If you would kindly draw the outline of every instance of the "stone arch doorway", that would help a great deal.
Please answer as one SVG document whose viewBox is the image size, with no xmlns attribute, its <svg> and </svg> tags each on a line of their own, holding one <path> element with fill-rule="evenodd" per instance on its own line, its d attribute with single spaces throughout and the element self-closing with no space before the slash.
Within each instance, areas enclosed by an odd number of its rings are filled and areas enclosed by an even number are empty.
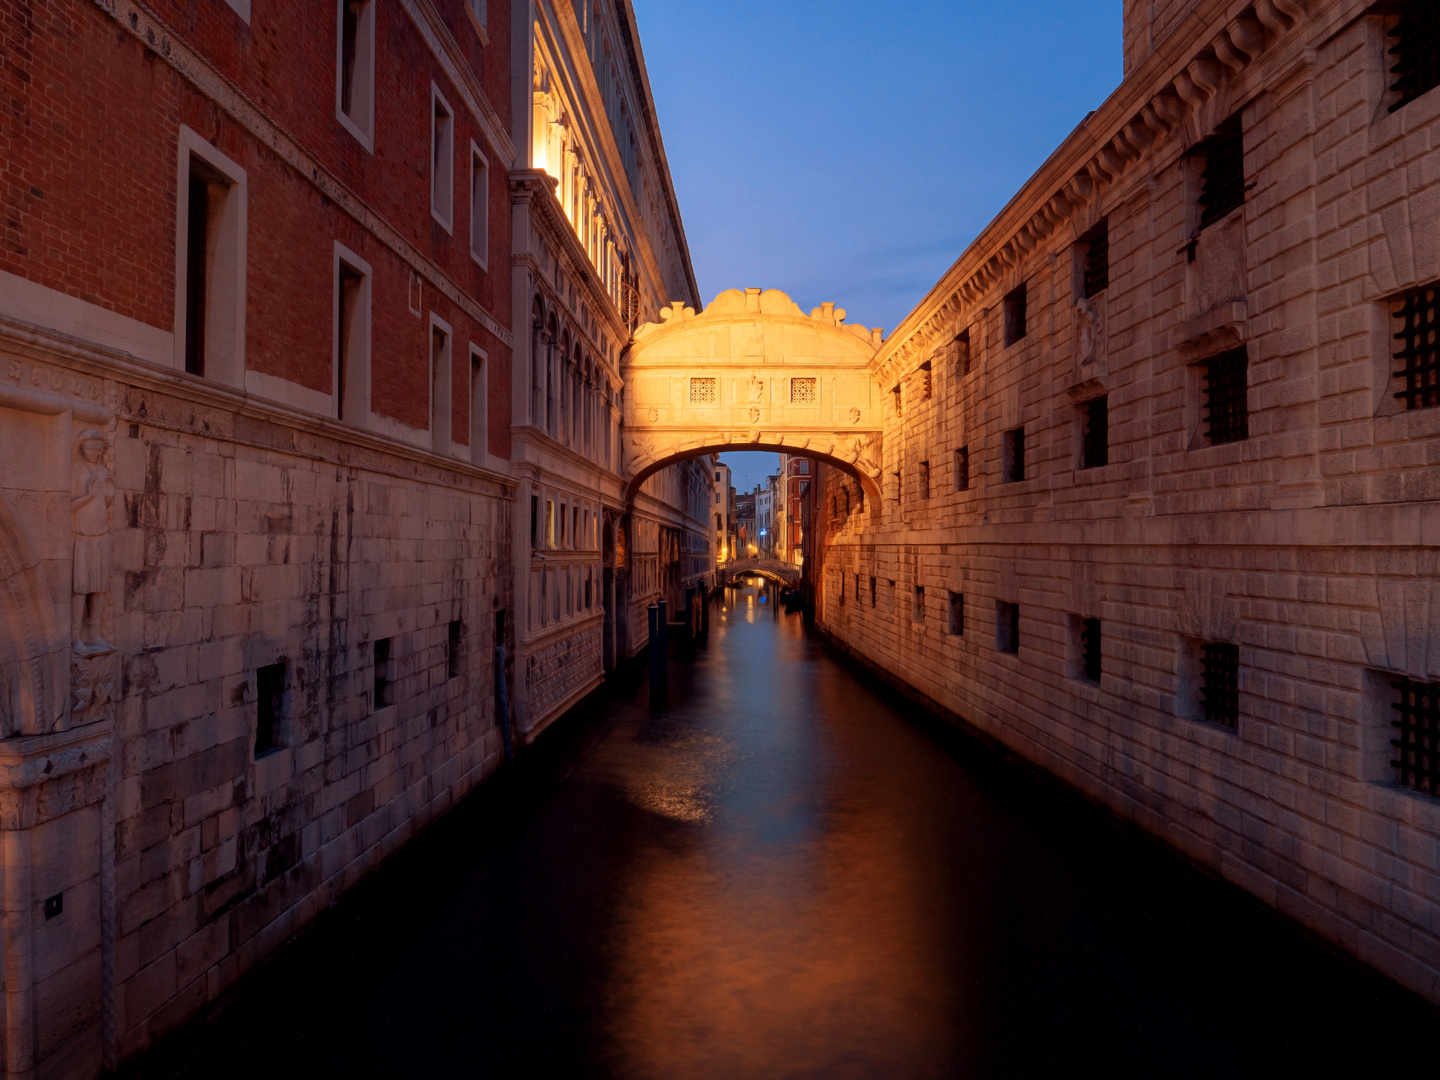
<svg viewBox="0 0 1440 1080">
<path fill-rule="evenodd" d="M 628 503 L 646 478 L 670 463 L 705 454 L 747 450 L 771 451 L 816 458 L 852 474 L 872 499 L 880 494 L 883 395 L 871 371 L 882 332 L 844 323 L 845 311 L 827 302 L 806 315 L 783 291 L 748 289 L 723 292 L 701 313 L 678 305 L 662 310 L 663 323 L 642 325 L 620 361 L 626 387 L 622 449 Z"/>
</svg>

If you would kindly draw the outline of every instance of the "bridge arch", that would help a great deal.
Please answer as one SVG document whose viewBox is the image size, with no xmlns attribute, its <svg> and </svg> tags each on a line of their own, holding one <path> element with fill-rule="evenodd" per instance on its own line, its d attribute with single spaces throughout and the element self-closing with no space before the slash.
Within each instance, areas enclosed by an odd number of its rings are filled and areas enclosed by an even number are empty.
<svg viewBox="0 0 1440 1080">
<path fill-rule="evenodd" d="M 872 362 L 881 343 L 881 331 L 845 324 L 845 311 L 828 302 L 806 314 L 785 294 L 777 290 L 746 289 L 723 292 L 701 313 L 679 304 L 662 310 L 662 322 L 640 326 L 620 363 L 625 385 L 622 450 L 630 500 L 647 477 L 670 463 L 703 454 L 751 450 L 772 451 L 817 458 L 850 473 L 870 497 L 880 497 L 882 396 L 872 374 Z"/>
</svg>

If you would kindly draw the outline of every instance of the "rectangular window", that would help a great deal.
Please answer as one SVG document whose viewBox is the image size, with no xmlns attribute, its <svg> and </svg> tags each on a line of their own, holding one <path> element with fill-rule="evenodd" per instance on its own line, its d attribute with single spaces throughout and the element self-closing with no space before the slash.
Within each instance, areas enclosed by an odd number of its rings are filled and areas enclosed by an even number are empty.
<svg viewBox="0 0 1440 1080">
<path fill-rule="evenodd" d="M 902 393 L 901 386 L 898 384 L 892 388 L 892 396 L 895 415 L 897 418 L 903 416 L 902 399 Z"/>
<path fill-rule="evenodd" d="M 1080 239 L 1083 246 L 1083 295 L 1087 298 L 1092 298 L 1109 287 L 1109 262 L 1108 219 L 1101 222 Z"/>
<path fill-rule="evenodd" d="M 373 150 L 374 54 L 374 18 L 375 0 L 337 0 L 338 10 L 336 108 L 338 121 L 368 149 Z"/>
<path fill-rule="evenodd" d="M 454 119 L 452 110 L 437 87 L 432 84 L 432 109 L 431 174 L 432 216 L 447 232 L 453 231 L 454 137 Z"/>
<path fill-rule="evenodd" d="M 912 617 L 914 622 L 918 624 L 923 624 L 925 620 L 925 587 L 916 585 L 914 589 Z"/>
<path fill-rule="evenodd" d="M 718 403 L 717 377 L 694 377 L 689 380 L 689 403 L 699 405 L 712 405 Z"/>
<path fill-rule="evenodd" d="M 454 679 L 462 674 L 462 623 L 458 620 L 449 622 L 447 637 L 447 679 Z"/>
<path fill-rule="evenodd" d="M 337 243 L 335 257 L 335 377 L 334 396 L 337 419 L 363 425 L 368 417 L 371 343 L 370 338 L 370 267 Z"/>
<path fill-rule="evenodd" d="M 898 504 L 903 503 L 903 477 L 901 472 L 897 471 L 892 474 L 894 485 L 895 500 Z"/>
<path fill-rule="evenodd" d="M 1081 670 L 1084 678 L 1088 681 L 1095 683 L 1100 681 L 1102 666 L 1101 621 L 1095 617 L 1082 620 L 1080 631 Z"/>
<path fill-rule="evenodd" d="M 392 639 L 387 638 L 374 640 L 373 647 L 373 709 L 378 710 L 393 704 L 394 664 L 391 651 Z"/>
<path fill-rule="evenodd" d="M 1019 427 L 1004 433 L 1002 448 L 1002 463 L 1004 480 L 1008 483 L 1019 482 L 1025 480 L 1025 433 L 1023 427 Z"/>
<path fill-rule="evenodd" d="M 533 552 L 538 548 L 539 506 L 539 496 L 532 494 L 531 499 L 530 522 L 530 546 Z"/>
<path fill-rule="evenodd" d="M 1237 113 L 1218 126 L 1213 134 L 1202 143 L 1200 149 L 1204 156 L 1204 167 L 1201 179 L 1199 199 L 1201 213 L 1198 227 L 1202 230 L 1226 217 L 1244 204 L 1246 190 L 1243 139 L 1241 116 Z"/>
<path fill-rule="evenodd" d="M 1248 439 L 1248 353 L 1243 346 L 1203 361 L 1202 366 L 1206 437 L 1213 446 Z"/>
<path fill-rule="evenodd" d="M 1395 43 L 1386 54 L 1396 59 L 1390 70 L 1393 77 L 1390 89 L 1400 97 L 1389 109 L 1393 112 L 1440 85 L 1440 7 L 1432 0 L 1404 0 L 1400 7 L 1399 17 L 1388 33 Z"/>
<path fill-rule="evenodd" d="M 451 446 L 451 337 L 450 328 L 431 315 L 431 394 L 430 430 L 433 452 L 441 454 L 449 454 Z"/>
<path fill-rule="evenodd" d="M 1393 326 L 1393 339 L 1400 347 L 1392 356 L 1399 364 L 1393 375 L 1403 381 L 1403 387 L 1394 396 L 1404 401 L 1407 409 L 1412 410 L 1440 405 L 1440 283 L 1414 292 L 1392 306 Z"/>
<path fill-rule="evenodd" d="M 921 400 L 927 400 L 931 398 L 933 393 L 933 379 L 932 364 L 929 360 L 920 365 L 919 371 Z"/>
<path fill-rule="evenodd" d="M 1239 646 L 1232 643 L 1205 643 L 1201 650 L 1201 702 L 1205 720 L 1232 728 L 1238 727 L 1239 709 Z"/>
<path fill-rule="evenodd" d="M 1019 604 L 1001 601 L 997 601 L 996 640 L 996 648 L 1000 653 L 1018 654 L 1019 646 Z"/>
<path fill-rule="evenodd" d="M 971 341 L 969 327 L 959 332 L 954 341 L 955 367 L 955 373 L 958 378 L 969 374 L 971 370 Z"/>
<path fill-rule="evenodd" d="M 790 379 L 790 403 L 795 404 L 816 404 L 818 399 L 817 377 L 800 377 Z"/>
<path fill-rule="evenodd" d="M 928 461 L 922 461 L 919 465 L 919 498 L 927 501 L 930 497 L 930 467 Z"/>
<path fill-rule="evenodd" d="M 1081 405 L 1082 439 L 1082 469 L 1097 468 L 1108 464 L 1108 398 L 1100 397 Z"/>
<path fill-rule="evenodd" d="M 554 550 L 556 543 L 555 502 L 547 499 L 545 503 L 545 547 Z"/>
<path fill-rule="evenodd" d="M 869 579 L 870 605 L 873 610 L 877 605 L 877 578 L 872 575 Z"/>
<path fill-rule="evenodd" d="M 488 269 L 488 248 L 489 238 L 488 221 L 489 199 L 489 178 L 488 161 L 476 145 L 471 143 L 470 193 L 470 250 L 473 258 L 484 269 Z"/>
<path fill-rule="evenodd" d="M 1432 794 L 1440 794 L 1440 684 L 1401 677 L 1391 683 L 1395 696 L 1392 706 L 1396 716 L 1390 721 L 1396 735 L 1390 742 L 1395 751 L 1391 762 L 1396 781 L 1403 786 Z"/>
<path fill-rule="evenodd" d="M 947 632 L 952 635 L 963 636 L 964 632 L 964 597 L 962 593 L 948 592 L 947 621 Z"/>
<path fill-rule="evenodd" d="M 1007 347 L 1023 339 L 1027 334 L 1027 286 L 1023 283 L 1004 297 L 1003 304 L 1004 332 L 1004 342 Z"/>
<path fill-rule="evenodd" d="M 470 439 L 471 461 L 476 464 L 482 464 L 487 460 L 488 448 L 488 393 L 486 357 L 478 348 L 472 345 L 471 352 L 469 405 L 470 409 Z"/>
<path fill-rule="evenodd" d="M 281 746 L 281 726 L 284 714 L 284 700 L 286 676 L 286 665 L 284 661 L 259 668 L 257 672 L 257 722 L 254 754 L 258 757 Z"/>
<path fill-rule="evenodd" d="M 582 540 L 580 532 L 580 510 L 578 506 L 572 508 L 571 515 L 571 530 L 570 534 L 572 547 L 579 548 L 582 546 Z"/>
<path fill-rule="evenodd" d="M 963 447 L 955 450 L 953 463 L 954 479 L 954 491 L 960 491 L 968 490 L 970 485 L 970 458 L 968 447 Z"/>
<path fill-rule="evenodd" d="M 188 127 L 181 126 L 178 139 L 180 154 L 178 179 L 175 314 L 175 365 L 188 373 L 232 386 L 244 385 L 246 212 L 246 173 Z"/>
</svg>

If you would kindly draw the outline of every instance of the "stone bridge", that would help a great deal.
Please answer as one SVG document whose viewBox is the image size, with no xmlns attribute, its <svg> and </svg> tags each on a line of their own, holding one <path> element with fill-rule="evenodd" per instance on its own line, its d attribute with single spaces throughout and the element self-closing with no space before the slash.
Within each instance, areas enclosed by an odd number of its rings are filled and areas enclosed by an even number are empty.
<svg viewBox="0 0 1440 1080">
<path fill-rule="evenodd" d="M 802 574 L 800 567 L 776 559 L 756 558 L 751 557 L 733 560 L 717 568 L 717 578 L 722 584 L 747 574 L 757 574 L 793 586 L 800 581 Z"/>
<path fill-rule="evenodd" d="M 620 364 L 626 385 L 622 450 L 631 497 L 648 476 L 676 460 L 723 451 L 760 450 L 802 455 L 823 460 L 853 475 L 872 498 L 880 495 L 882 395 L 870 369 L 881 342 L 881 331 L 844 324 L 845 312 L 828 302 L 806 314 L 782 291 L 750 289 L 722 292 L 701 314 L 679 304 L 662 310 L 663 322 L 640 327 Z"/>
</svg>

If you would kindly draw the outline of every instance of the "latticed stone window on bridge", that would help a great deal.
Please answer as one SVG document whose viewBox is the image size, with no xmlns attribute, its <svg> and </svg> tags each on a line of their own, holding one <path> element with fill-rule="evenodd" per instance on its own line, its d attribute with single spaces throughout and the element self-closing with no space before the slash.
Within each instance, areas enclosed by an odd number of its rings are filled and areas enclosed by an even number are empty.
<svg viewBox="0 0 1440 1080">
<path fill-rule="evenodd" d="M 690 379 L 690 391 L 689 398 L 690 404 L 716 404 L 718 399 L 717 382 L 716 377 L 698 377 Z"/>
<path fill-rule="evenodd" d="M 791 387 L 790 400 L 792 404 L 815 404 L 817 400 L 817 379 L 812 377 L 791 378 L 790 389 Z"/>
</svg>

